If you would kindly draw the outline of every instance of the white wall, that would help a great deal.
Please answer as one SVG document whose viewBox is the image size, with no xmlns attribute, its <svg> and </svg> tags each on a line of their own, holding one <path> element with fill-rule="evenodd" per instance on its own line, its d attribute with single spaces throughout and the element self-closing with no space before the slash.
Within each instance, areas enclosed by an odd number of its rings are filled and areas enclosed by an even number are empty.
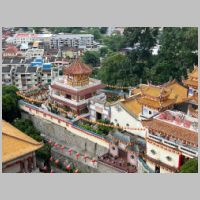
<svg viewBox="0 0 200 200">
<path fill-rule="evenodd" d="M 109 150 L 112 155 L 114 156 L 118 156 L 118 147 L 116 145 L 112 144 L 112 146 L 110 143 L 109 148 Z M 115 149 L 112 149 L 113 146 Z"/>
<path fill-rule="evenodd" d="M 150 144 L 147 140 L 147 146 L 146 150 L 147 152 L 147 156 L 148 156 L 159 161 L 161 161 L 161 162 L 166 164 L 172 167 L 178 168 L 179 158 L 179 154 L 175 153 L 169 151 L 159 147 L 153 144 Z M 166 157 L 168 156 L 171 157 L 171 161 L 168 161 Z M 154 156 L 151 151 L 153 149 L 156 153 Z"/>
<path fill-rule="evenodd" d="M 156 110 L 152 109 L 145 106 L 143 106 L 142 111 L 142 115 L 148 118 L 149 118 L 157 114 L 159 112 Z M 150 110 L 151 114 L 149 112 Z"/>
<path fill-rule="evenodd" d="M 126 127 L 128 123 L 130 128 L 143 128 L 141 122 L 136 119 L 127 112 L 119 105 L 120 107 L 121 108 L 119 112 L 117 108 L 118 105 L 114 105 L 112 106 L 111 107 L 111 116 L 110 121 L 114 123 L 116 125 L 118 122 L 119 126 L 121 126 Z M 145 131 L 142 131 L 127 129 L 127 131 L 136 135 L 140 136 L 144 138 L 145 136 Z M 114 120 L 116 119 L 117 121 Z"/>
</svg>

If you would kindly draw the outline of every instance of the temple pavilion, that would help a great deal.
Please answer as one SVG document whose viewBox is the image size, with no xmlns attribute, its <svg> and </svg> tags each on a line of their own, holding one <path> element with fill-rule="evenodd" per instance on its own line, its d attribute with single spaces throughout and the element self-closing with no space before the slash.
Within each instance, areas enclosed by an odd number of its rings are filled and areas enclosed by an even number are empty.
<svg viewBox="0 0 200 200">
<path fill-rule="evenodd" d="M 198 118 L 198 66 L 194 66 L 194 68 L 192 72 L 190 73 L 188 73 L 188 77 L 187 79 L 182 81 L 184 85 L 188 88 L 188 103 L 190 104 L 188 108 L 188 114 L 194 117 Z"/>
<path fill-rule="evenodd" d="M 188 96 L 194 96 L 197 92 L 198 94 L 198 66 L 194 66 L 194 68 L 192 72 L 190 73 L 188 73 L 188 78 L 185 80 L 183 80 L 183 84 L 187 86 L 189 88 L 188 92 Z"/>
<path fill-rule="evenodd" d="M 35 152 L 43 146 L 43 143 L 41 143 L 33 139 L 13 126 L 9 123 L 3 120 L 2 121 L 2 172 L 5 173 L 26 173 L 35 172 L 37 171 L 36 162 L 36 157 Z"/>
<path fill-rule="evenodd" d="M 98 98 L 100 99 L 105 97 L 105 94 L 100 91 L 100 89 L 104 88 L 104 86 L 101 82 L 100 80 L 95 79 L 88 77 L 92 74 L 92 69 L 87 65 L 83 63 L 80 59 L 77 59 L 70 65 L 64 68 L 63 73 L 64 71 L 64 75 L 55 79 L 52 83 L 50 87 L 50 98 L 54 103 L 59 105 L 75 113 L 79 114 L 83 113 L 88 112 L 87 108 L 89 100 L 93 99 L 94 98 Z"/>
<path fill-rule="evenodd" d="M 157 85 L 147 84 L 141 84 L 139 88 L 134 89 L 132 92 L 133 96 L 135 94 L 139 94 L 137 101 L 141 106 L 141 114 L 140 112 L 141 117 L 149 118 L 160 112 L 164 111 L 168 109 L 173 109 L 175 105 L 181 104 L 187 100 L 187 89 L 180 85 L 176 80 L 172 80 L 162 85 L 156 86 Z"/>
</svg>

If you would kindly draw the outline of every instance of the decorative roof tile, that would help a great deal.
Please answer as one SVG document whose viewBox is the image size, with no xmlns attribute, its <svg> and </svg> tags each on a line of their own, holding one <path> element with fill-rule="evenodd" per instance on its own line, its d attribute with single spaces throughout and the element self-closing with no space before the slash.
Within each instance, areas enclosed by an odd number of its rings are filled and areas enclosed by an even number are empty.
<svg viewBox="0 0 200 200">
<path fill-rule="evenodd" d="M 2 129 L 2 162 L 4 163 L 15 159 L 19 157 L 35 151 L 42 147 L 43 145 L 42 143 L 38 142 L 25 134 L 13 126 L 9 123 L 3 120 L 2 121 L 3 126 Z"/>
<path fill-rule="evenodd" d="M 87 65 L 80 61 L 80 59 L 78 59 L 72 63 L 69 67 L 65 67 L 64 70 L 64 74 L 67 75 L 77 75 L 86 74 L 90 74 L 92 73 L 92 69 Z"/>
</svg>

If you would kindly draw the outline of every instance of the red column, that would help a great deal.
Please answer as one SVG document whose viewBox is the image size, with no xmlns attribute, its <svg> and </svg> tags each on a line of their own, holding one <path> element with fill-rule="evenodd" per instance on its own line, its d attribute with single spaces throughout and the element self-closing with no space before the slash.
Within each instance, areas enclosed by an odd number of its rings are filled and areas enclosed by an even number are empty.
<svg viewBox="0 0 200 200">
<path fill-rule="evenodd" d="M 183 155 L 179 154 L 178 165 L 178 166 L 179 171 L 181 166 L 182 160 L 182 156 Z"/>
</svg>

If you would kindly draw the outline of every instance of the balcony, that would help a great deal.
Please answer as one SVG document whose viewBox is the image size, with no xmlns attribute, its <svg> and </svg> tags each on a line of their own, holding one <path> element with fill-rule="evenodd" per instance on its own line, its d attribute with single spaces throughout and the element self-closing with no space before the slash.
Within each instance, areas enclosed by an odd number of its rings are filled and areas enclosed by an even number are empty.
<svg viewBox="0 0 200 200">
<path fill-rule="evenodd" d="M 158 166 L 162 167 L 166 169 L 170 169 L 169 170 L 175 173 L 179 172 L 179 169 L 168 165 L 164 163 L 159 160 L 154 159 L 146 155 L 143 155 L 143 157 L 144 159 L 149 161 L 153 163 Z"/>
<path fill-rule="evenodd" d="M 74 86 L 66 85 L 66 83 L 65 83 L 63 78 L 57 77 L 59 78 L 57 78 L 53 81 L 52 85 L 54 85 L 54 84 L 59 86 L 63 88 L 70 89 L 78 92 L 79 91 L 90 88 L 91 87 L 96 86 L 101 84 L 101 81 L 99 80 L 94 79 L 90 78 L 89 80 L 89 84 L 84 86 Z"/>
<path fill-rule="evenodd" d="M 95 99 L 98 98 L 100 99 L 104 97 L 106 95 L 103 93 L 100 94 L 95 96 L 88 99 L 82 100 L 81 100 L 78 102 L 75 100 L 68 99 L 62 96 L 59 96 L 55 94 L 52 94 L 51 96 L 56 99 L 63 101 L 67 103 L 72 104 L 76 106 L 81 106 L 79 105 L 87 104 L 89 100 Z"/>
<path fill-rule="evenodd" d="M 179 150 L 184 153 L 188 154 L 193 157 L 197 157 L 198 155 L 198 149 L 194 148 L 184 145 L 181 143 L 177 141 L 171 141 L 160 136 L 157 136 L 153 134 L 149 133 L 148 134 L 148 138 L 157 142 L 159 142 L 167 146 L 178 149 Z"/>
<path fill-rule="evenodd" d="M 126 160 L 118 157 L 119 158 L 115 158 L 108 153 L 107 153 L 103 155 L 99 157 L 98 158 L 98 162 L 109 166 L 117 169 L 123 172 L 128 173 L 136 173 L 137 171 L 137 167 L 132 165 L 129 165 Z"/>
</svg>

